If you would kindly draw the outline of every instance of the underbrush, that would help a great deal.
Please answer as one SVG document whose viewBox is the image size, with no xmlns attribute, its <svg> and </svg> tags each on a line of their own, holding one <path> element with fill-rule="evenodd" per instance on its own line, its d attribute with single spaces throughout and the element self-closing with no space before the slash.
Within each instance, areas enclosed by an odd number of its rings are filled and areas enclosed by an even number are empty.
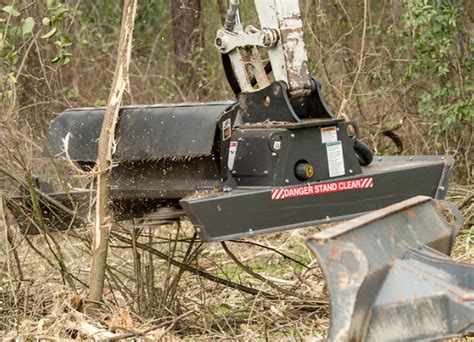
<svg viewBox="0 0 474 342">
<path fill-rule="evenodd" d="M 225 246 L 219 243 L 202 243 L 197 239 L 189 222 L 184 220 L 168 225 L 133 230 L 131 221 L 114 228 L 109 253 L 104 303 L 100 312 L 91 313 L 84 310 L 90 264 L 90 235 L 87 229 L 72 230 L 67 233 L 45 233 L 35 236 L 24 235 L 7 213 L 2 211 L 2 231 L 5 237 L 1 242 L 0 336 L 3 340 L 30 339 L 56 340 L 81 338 L 118 340 L 128 338 L 147 340 L 214 339 L 238 339 L 251 340 L 278 339 L 323 339 L 328 328 L 329 318 L 329 305 L 324 281 L 315 258 L 305 245 L 307 237 L 325 227 L 312 227 L 256 237 L 252 239 L 226 242 Z M 457 239 L 453 254 L 454 259 L 470 263 L 474 262 L 474 250 L 472 246 L 474 213 L 473 188 L 453 185 L 448 196 L 464 213 L 465 223 Z"/>
</svg>

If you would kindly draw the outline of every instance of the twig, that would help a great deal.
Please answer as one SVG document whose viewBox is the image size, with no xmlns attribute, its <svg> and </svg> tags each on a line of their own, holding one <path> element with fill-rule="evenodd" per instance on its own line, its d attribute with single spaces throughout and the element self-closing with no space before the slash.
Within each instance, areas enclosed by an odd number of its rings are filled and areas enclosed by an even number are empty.
<svg viewBox="0 0 474 342">
<path fill-rule="evenodd" d="M 192 310 L 179 316 L 175 319 L 173 321 L 169 327 L 155 339 L 158 341 L 159 341 L 170 332 L 179 320 L 195 312 L 195 310 Z"/>
<path fill-rule="evenodd" d="M 197 310 L 193 309 L 177 317 L 171 321 L 164 322 L 160 324 L 153 326 L 142 331 L 137 332 L 133 332 L 121 335 L 116 336 L 112 338 L 108 339 L 108 341 L 113 341 L 130 338 L 142 336 L 154 330 L 156 330 L 160 328 L 169 324 L 170 324 L 167 329 L 156 338 L 154 339 L 157 341 L 161 340 L 165 335 L 171 331 L 178 321 L 190 315 L 196 311 Z"/>
<path fill-rule="evenodd" d="M 363 28 L 361 42 L 360 52 L 360 56 L 355 76 L 351 87 L 348 96 L 344 98 L 342 102 L 337 116 L 339 117 L 344 111 L 347 104 L 350 100 L 352 96 L 360 75 L 363 63 L 364 57 L 364 53 L 366 40 L 367 24 L 368 0 L 364 0 L 364 9 Z"/>
<path fill-rule="evenodd" d="M 467 204 L 474 198 L 474 194 L 470 194 L 472 195 L 468 196 L 459 203 L 458 208 L 462 208 Z"/>
<path fill-rule="evenodd" d="M 6 243 L 7 265 L 8 270 L 9 268 L 9 273 L 11 272 L 10 267 L 10 254 L 13 254 L 17 267 L 19 280 L 21 281 L 24 279 L 22 270 L 21 265 L 16 247 L 13 242 L 14 242 L 12 236 L 11 231 L 11 227 L 7 221 L 6 214 L 6 210 L 5 197 L 2 195 L 0 195 L 0 219 L 5 229 L 5 234 L 7 245 Z"/>
<path fill-rule="evenodd" d="M 167 255 L 147 245 L 136 242 L 136 246 L 139 248 L 149 252 L 168 262 L 177 267 L 184 269 L 184 270 L 202 277 L 206 279 L 253 295 L 261 294 L 263 296 L 267 298 L 274 299 L 278 298 L 278 297 L 266 292 L 255 289 L 224 279 L 218 277 L 208 273 L 202 270 L 188 265 L 171 258 Z M 133 241 L 117 233 L 113 233 L 110 235 L 119 240 L 128 244 L 132 243 Z"/>
<path fill-rule="evenodd" d="M 168 302 L 170 306 L 173 301 L 177 291 L 179 282 L 184 272 L 184 269 L 180 268 L 177 275 L 176 275 L 171 284 L 170 287 L 169 296 L 168 294 L 169 299 Z M 197 235 L 198 234 L 194 233 L 193 236 L 191 243 L 188 246 L 188 248 L 183 259 L 183 263 L 189 264 L 195 257 L 201 245 L 201 244 L 193 251 L 192 251 Z"/>
<path fill-rule="evenodd" d="M 30 241 L 28 237 L 25 239 L 28 244 L 36 254 L 42 258 L 54 269 L 60 272 L 68 272 L 69 276 L 73 278 L 77 281 L 82 285 L 87 288 L 87 284 L 82 281 L 77 277 L 73 275 L 73 274 L 66 270 L 62 270 L 61 268 L 57 269 L 59 268 L 45 255 L 38 249 L 34 246 L 34 244 Z"/>
<path fill-rule="evenodd" d="M 276 253 L 283 257 L 283 258 L 291 261 L 305 268 L 309 269 L 313 269 L 315 267 L 310 267 L 307 265 L 287 255 L 275 248 L 265 245 L 256 242 L 250 241 L 234 240 L 230 240 L 231 242 L 236 243 L 253 245 L 259 247 L 266 249 L 267 249 Z"/>
<path fill-rule="evenodd" d="M 221 242 L 222 247 L 232 260 L 242 269 L 247 273 L 253 277 L 261 281 L 279 292 L 287 295 L 291 297 L 297 297 L 294 293 L 283 288 L 275 284 L 259 274 L 253 271 L 248 267 L 242 263 L 238 259 L 234 254 L 230 251 L 225 242 Z"/>
</svg>

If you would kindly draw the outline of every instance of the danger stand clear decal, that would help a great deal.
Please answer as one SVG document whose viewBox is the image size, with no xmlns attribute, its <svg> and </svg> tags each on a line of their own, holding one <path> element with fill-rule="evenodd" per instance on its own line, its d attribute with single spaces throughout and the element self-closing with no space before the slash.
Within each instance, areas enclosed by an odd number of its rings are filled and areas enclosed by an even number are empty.
<svg viewBox="0 0 474 342">
<path fill-rule="evenodd" d="M 288 188 L 276 189 L 271 191 L 272 200 L 278 200 L 298 197 L 307 196 L 317 195 L 334 192 L 348 191 L 353 190 L 360 189 L 373 188 L 374 184 L 373 182 L 373 178 L 364 178 L 360 179 L 318 184 Z"/>
</svg>

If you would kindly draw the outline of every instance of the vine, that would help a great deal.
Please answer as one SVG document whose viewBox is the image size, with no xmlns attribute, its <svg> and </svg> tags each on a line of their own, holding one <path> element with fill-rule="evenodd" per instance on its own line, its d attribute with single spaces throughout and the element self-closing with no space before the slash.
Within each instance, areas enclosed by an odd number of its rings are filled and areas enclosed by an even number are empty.
<svg viewBox="0 0 474 342">
<path fill-rule="evenodd" d="M 463 38 L 468 36 L 460 19 L 463 8 L 460 4 L 452 4 L 448 1 L 416 0 L 406 1 L 407 10 L 404 16 L 405 32 L 411 38 L 414 55 L 406 70 L 405 76 L 407 80 L 424 80 L 420 86 L 421 92 L 419 99 L 419 112 L 425 117 L 431 119 L 432 127 L 439 133 L 452 133 L 460 130 L 467 122 L 472 114 L 474 98 L 473 96 L 472 73 L 474 57 L 474 47 L 472 41 Z"/>
</svg>

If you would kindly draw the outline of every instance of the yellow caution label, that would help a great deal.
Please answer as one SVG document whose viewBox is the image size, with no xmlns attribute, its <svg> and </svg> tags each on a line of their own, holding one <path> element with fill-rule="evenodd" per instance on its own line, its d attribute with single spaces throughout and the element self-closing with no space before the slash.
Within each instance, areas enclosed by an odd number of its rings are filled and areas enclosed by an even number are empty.
<svg viewBox="0 0 474 342">
<path fill-rule="evenodd" d="M 314 173 L 314 169 L 312 165 L 308 165 L 305 170 L 306 176 L 309 178 L 313 177 Z"/>
</svg>

